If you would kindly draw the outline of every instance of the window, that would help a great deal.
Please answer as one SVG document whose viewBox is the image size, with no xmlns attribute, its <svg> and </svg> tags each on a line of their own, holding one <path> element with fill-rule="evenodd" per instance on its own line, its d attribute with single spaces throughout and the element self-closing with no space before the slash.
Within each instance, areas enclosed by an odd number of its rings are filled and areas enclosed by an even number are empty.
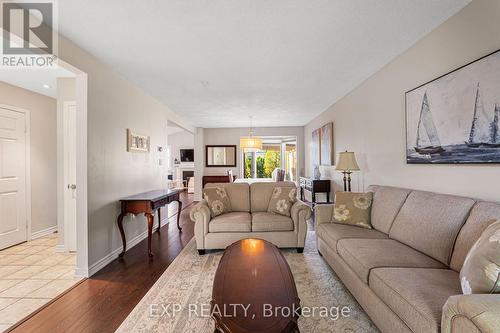
<svg viewBox="0 0 500 333">
<path fill-rule="evenodd" d="M 286 179 L 292 181 L 296 181 L 297 179 L 296 171 L 297 159 L 296 144 L 295 142 L 293 143 L 288 143 L 284 144 L 285 148 L 285 152 L 284 167 L 286 174 Z"/>
<path fill-rule="evenodd" d="M 267 141 L 263 140 L 263 149 L 255 152 L 243 152 L 243 178 L 272 178 L 272 172 L 277 168 L 283 168 L 286 172 L 286 180 L 296 181 L 296 142 L 289 142 L 285 143 L 280 140 L 273 140 Z"/>
</svg>

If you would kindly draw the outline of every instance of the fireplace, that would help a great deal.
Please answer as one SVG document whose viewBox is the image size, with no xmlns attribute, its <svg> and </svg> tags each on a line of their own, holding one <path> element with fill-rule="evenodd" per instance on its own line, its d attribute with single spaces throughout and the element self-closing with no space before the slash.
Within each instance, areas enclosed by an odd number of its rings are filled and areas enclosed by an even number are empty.
<svg viewBox="0 0 500 333">
<path fill-rule="evenodd" d="M 194 177 L 194 171 L 189 171 L 183 170 L 182 173 L 182 178 L 184 181 L 191 177 Z"/>
</svg>

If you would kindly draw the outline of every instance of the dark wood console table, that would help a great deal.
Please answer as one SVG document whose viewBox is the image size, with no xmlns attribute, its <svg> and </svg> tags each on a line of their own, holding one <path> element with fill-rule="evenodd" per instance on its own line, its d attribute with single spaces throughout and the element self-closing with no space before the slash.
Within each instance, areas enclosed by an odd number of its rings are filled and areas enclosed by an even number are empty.
<svg viewBox="0 0 500 333">
<path fill-rule="evenodd" d="M 202 177 L 202 188 L 204 188 L 207 183 L 229 183 L 229 176 L 227 175 L 208 175 Z M 237 177 L 233 175 L 233 182 L 236 178 Z"/>
<path fill-rule="evenodd" d="M 182 207 L 182 202 L 180 201 L 179 194 L 181 190 L 174 189 L 168 190 L 155 190 L 131 196 L 120 200 L 121 206 L 121 212 L 117 220 L 118 225 L 121 235 L 123 246 L 123 250 L 119 257 L 123 257 L 126 251 L 126 240 L 123 225 L 123 218 L 128 214 L 135 214 L 133 215 L 143 214 L 146 216 L 148 223 L 148 254 L 151 258 L 153 255 L 151 248 L 151 238 L 155 212 L 157 212 L 159 223 L 157 231 L 160 232 L 161 220 L 160 208 L 172 202 L 178 201 L 177 226 L 180 232 L 182 229 L 179 224 Z"/>
<path fill-rule="evenodd" d="M 331 181 L 328 179 L 314 179 L 310 178 L 300 177 L 299 180 L 300 192 L 301 200 L 304 200 L 304 190 L 310 191 L 312 198 L 312 203 L 315 204 L 316 202 L 316 193 L 326 193 L 327 203 L 330 203 Z"/>
</svg>

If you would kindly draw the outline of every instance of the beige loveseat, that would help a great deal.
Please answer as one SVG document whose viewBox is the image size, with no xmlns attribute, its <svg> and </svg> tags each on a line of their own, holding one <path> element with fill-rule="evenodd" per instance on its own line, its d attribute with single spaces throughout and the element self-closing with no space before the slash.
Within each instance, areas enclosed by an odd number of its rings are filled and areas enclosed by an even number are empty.
<svg viewBox="0 0 500 333">
<path fill-rule="evenodd" d="M 371 215 L 371 220 L 374 230 L 334 223 L 333 205 L 320 205 L 315 207 L 315 220 L 317 224 L 317 243 L 319 251 L 382 332 L 451 332 L 455 333 L 500 332 L 500 294 L 462 295 L 459 273 L 467 253 L 486 227 L 500 218 L 500 203 L 478 202 L 469 198 L 383 186 L 372 186 L 368 189 L 374 193 Z"/>
<path fill-rule="evenodd" d="M 230 200 L 232 212 L 224 214 L 211 218 L 209 207 L 205 200 L 198 203 L 190 210 L 190 217 L 195 223 L 194 230 L 197 248 L 200 254 L 204 253 L 206 249 L 224 249 L 229 245 L 241 239 L 250 238 L 260 238 L 271 242 L 280 248 L 297 248 L 298 253 L 303 251 L 307 230 L 307 220 L 311 215 L 311 209 L 305 204 L 299 200 L 292 205 L 290 217 L 268 212 L 268 206 L 275 186 L 286 187 L 297 186 L 292 182 L 267 182 L 265 183 L 254 183 L 250 185 L 245 183 L 235 183 L 207 184 L 206 187 L 224 187 Z"/>
</svg>

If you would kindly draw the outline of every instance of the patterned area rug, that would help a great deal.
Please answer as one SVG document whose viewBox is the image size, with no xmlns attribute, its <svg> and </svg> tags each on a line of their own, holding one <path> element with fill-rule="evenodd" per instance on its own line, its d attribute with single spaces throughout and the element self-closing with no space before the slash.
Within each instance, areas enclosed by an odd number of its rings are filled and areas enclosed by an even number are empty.
<svg viewBox="0 0 500 333">
<path fill-rule="evenodd" d="M 219 251 L 210 252 L 203 256 L 198 256 L 193 238 L 129 315 L 116 332 L 179 332 L 210 333 L 214 332 L 214 324 L 209 312 L 214 275 L 223 252 Z M 346 289 L 335 274 L 317 252 L 314 232 L 308 232 L 306 247 L 303 254 L 299 254 L 294 250 L 282 250 L 293 273 L 302 307 L 308 307 L 316 314 L 299 317 L 300 332 L 377 332 L 376 328 L 359 305 Z"/>
</svg>

